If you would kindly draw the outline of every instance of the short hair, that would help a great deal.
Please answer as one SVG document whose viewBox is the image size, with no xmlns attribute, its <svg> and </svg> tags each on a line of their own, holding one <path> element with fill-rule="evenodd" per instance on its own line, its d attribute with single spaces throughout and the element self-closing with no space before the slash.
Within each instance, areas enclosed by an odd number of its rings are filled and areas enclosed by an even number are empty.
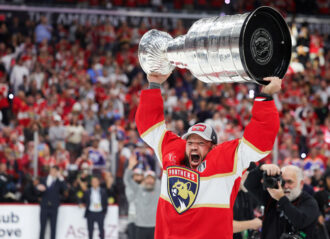
<svg viewBox="0 0 330 239">
<path fill-rule="evenodd" d="M 288 165 L 283 167 L 282 167 L 281 171 L 283 172 L 284 171 L 287 169 L 291 169 L 291 170 L 295 171 L 295 172 L 297 179 L 298 182 L 302 181 L 304 178 L 303 170 L 300 168 L 294 165 Z"/>
<path fill-rule="evenodd" d="M 57 165 L 53 165 L 55 166 L 50 167 L 57 170 L 58 171 L 59 170 L 59 166 Z"/>
<path fill-rule="evenodd" d="M 91 179 L 95 178 L 96 179 L 99 181 L 101 181 L 101 179 L 99 175 L 95 175 L 95 174 L 91 176 Z"/>
</svg>

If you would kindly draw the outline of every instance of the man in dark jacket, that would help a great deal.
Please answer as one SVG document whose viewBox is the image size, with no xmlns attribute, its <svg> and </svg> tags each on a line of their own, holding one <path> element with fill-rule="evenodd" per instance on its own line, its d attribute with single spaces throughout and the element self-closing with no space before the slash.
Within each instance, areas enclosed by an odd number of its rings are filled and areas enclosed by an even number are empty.
<svg viewBox="0 0 330 239">
<path fill-rule="evenodd" d="M 27 175 L 27 182 L 25 186 L 24 187 L 23 195 L 21 200 L 26 203 L 39 203 L 40 195 L 39 191 L 36 188 L 37 185 L 41 183 L 40 182 L 39 178 L 31 178 L 31 176 L 29 175 Z"/>
<path fill-rule="evenodd" d="M 303 173 L 301 169 L 295 166 L 291 165 L 284 167 L 280 170 L 279 166 L 272 164 L 266 164 L 256 168 L 250 172 L 244 185 L 265 207 L 262 229 L 261 239 L 268 239 L 291 238 L 289 237 L 285 237 L 286 234 L 293 233 L 297 234 L 304 238 L 312 239 L 319 214 L 317 203 L 314 198 L 302 190 L 304 182 L 303 181 Z M 277 188 L 267 187 L 264 189 L 265 182 L 273 181 L 264 177 L 262 185 L 263 173 L 269 176 L 281 175 L 283 183 L 279 181 L 275 184 Z"/>
<path fill-rule="evenodd" d="M 241 180 L 240 186 L 235 202 L 233 209 L 234 224 L 234 232 L 237 230 L 239 232 L 233 234 L 233 239 L 242 239 L 244 234 L 247 234 L 249 238 L 252 238 L 252 235 L 259 233 L 258 229 L 260 229 L 262 223 L 260 219 L 255 217 L 254 213 L 254 209 L 257 209 L 258 203 L 253 197 L 247 190 L 244 186 L 244 183 L 248 175 L 248 171 L 242 175 Z M 241 229 L 240 227 L 236 228 L 237 226 L 237 222 L 249 222 L 249 228 L 242 230 L 238 230 L 236 229 Z"/>
<path fill-rule="evenodd" d="M 93 235 L 94 223 L 97 222 L 100 233 L 100 238 L 103 239 L 105 234 L 104 231 L 104 222 L 105 216 L 107 212 L 107 195 L 106 191 L 102 188 L 100 186 L 100 182 L 98 177 L 94 176 L 93 176 L 91 180 L 91 188 L 89 189 L 84 193 L 83 202 L 84 203 L 86 208 L 85 215 L 87 222 L 88 229 L 89 239 L 93 239 Z"/>
<path fill-rule="evenodd" d="M 56 224 L 57 218 L 58 208 L 60 204 L 61 196 L 66 189 L 66 185 L 63 178 L 60 174 L 58 166 L 53 166 L 50 170 L 49 175 L 45 178 L 41 179 L 40 184 L 37 185 L 36 188 L 41 195 L 40 214 L 40 239 L 44 239 L 44 236 L 46 227 L 46 223 L 48 218 L 50 219 L 51 233 L 51 239 L 56 239 Z"/>
<path fill-rule="evenodd" d="M 314 196 L 318 204 L 321 214 L 318 219 L 318 232 L 320 236 L 319 237 L 321 238 L 327 238 L 324 234 L 330 235 L 330 206 L 329 202 L 330 196 L 330 169 L 327 169 L 324 174 L 323 177 L 322 184 L 323 182 L 323 187 L 321 191 L 316 192 Z M 320 235 L 324 235 L 323 237 Z"/>
<path fill-rule="evenodd" d="M 2 159 L 0 162 L 0 203 L 3 202 L 12 202 L 16 201 L 16 195 L 15 197 L 16 190 L 16 186 L 14 182 L 13 177 L 7 173 L 7 164 L 5 159 Z"/>
</svg>

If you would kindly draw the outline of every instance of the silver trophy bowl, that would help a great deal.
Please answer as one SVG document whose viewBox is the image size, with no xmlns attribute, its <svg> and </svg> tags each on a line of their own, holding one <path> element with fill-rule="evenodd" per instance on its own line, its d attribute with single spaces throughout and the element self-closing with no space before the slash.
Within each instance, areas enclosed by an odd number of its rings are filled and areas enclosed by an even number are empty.
<svg viewBox="0 0 330 239">
<path fill-rule="evenodd" d="M 174 39 L 167 33 L 153 29 L 144 34 L 139 43 L 138 55 L 140 64 L 145 73 L 149 74 L 151 73 L 168 74 L 176 67 L 189 69 L 196 78 L 204 82 L 209 83 L 252 82 L 263 84 L 267 84 L 262 78 L 269 76 L 276 76 L 283 78 L 288 68 L 291 57 L 291 41 L 290 32 L 285 21 L 279 12 L 270 7 L 261 7 L 249 13 L 206 18 L 200 19 L 193 24 L 186 35 L 179 36 Z"/>
</svg>

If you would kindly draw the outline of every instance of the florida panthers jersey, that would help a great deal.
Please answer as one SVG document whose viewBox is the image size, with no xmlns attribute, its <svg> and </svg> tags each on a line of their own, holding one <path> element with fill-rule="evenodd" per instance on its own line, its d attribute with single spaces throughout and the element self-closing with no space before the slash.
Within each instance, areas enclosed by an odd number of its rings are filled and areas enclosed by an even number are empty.
<svg viewBox="0 0 330 239">
<path fill-rule="evenodd" d="M 166 129 L 164 118 L 163 100 L 159 89 L 149 89 L 141 92 L 140 102 L 136 116 L 136 123 L 141 137 L 155 152 L 163 169 L 161 188 L 161 193 L 158 204 L 156 220 L 155 238 L 160 239 L 231 239 L 233 234 L 233 205 L 239 188 L 241 173 L 248 167 L 251 162 L 255 162 L 265 157 L 271 151 L 279 126 L 279 116 L 273 101 L 263 101 L 259 98 L 255 99 L 252 111 L 252 119 L 245 129 L 243 138 L 219 144 L 211 150 L 196 171 L 184 166 L 185 145 L 186 141 Z"/>
</svg>

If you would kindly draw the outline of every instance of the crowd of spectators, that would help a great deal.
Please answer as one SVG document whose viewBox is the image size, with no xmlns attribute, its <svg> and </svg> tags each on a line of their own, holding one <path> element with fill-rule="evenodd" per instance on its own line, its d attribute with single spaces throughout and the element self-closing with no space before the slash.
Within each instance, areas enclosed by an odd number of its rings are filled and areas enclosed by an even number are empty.
<svg viewBox="0 0 330 239">
<path fill-rule="evenodd" d="M 7 1 L 11 3 L 13 2 L 19 4 L 43 5 L 47 6 L 51 5 L 62 6 L 67 6 L 85 8 L 110 9 L 151 9 L 157 11 L 190 11 L 188 12 L 198 11 L 236 13 L 251 11 L 260 6 L 271 6 L 276 8 L 285 13 L 320 14 L 329 15 L 329 2 L 326 0 L 281 0 L 277 1 L 267 0 L 191 0 L 77 0 L 79 1 L 71 0 L 13 0 L 15 1 L 2 0 L 0 3 Z"/>
<path fill-rule="evenodd" d="M 134 119 L 139 100 L 139 92 L 147 87 L 146 77 L 139 65 L 137 51 L 139 39 L 148 30 L 143 23 L 135 29 L 123 21 L 119 27 L 115 27 L 109 22 L 101 22 L 97 25 L 82 25 L 77 22 L 69 26 L 48 23 L 47 18 L 43 16 L 40 22 L 27 21 L 22 23 L 19 18 L 15 17 L 0 22 L 0 184 L 0 201 L 38 202 L 38 197 L 32 191 L 40 178 L 47 175 L 50 167 L 57 165 L 69 186 L 62 202 L 77 202 L 86 189 L 92 174 L 97 174 L 103 178 L 103 182 L 112 193 L 109 202 L 118 202 L 122 214 L 128 213 L 123 184 L 123 176 L 130 154 L 135 153 L 138 158 L 137 168 L 155 171 L 156 175 L 160 175 L 155 155 L 139 138 Z M 277 143 L 278 149 L 278 162 L 280 166 L 293 164 L 303 168 L 306 176 L 305 182 L 317 189 L 323 173 L 330 164 L 330 118 L 329 114 L 330 78 L 330 69 L 329 36 L 310 31 L 306 23 L 299 27 L 292 23 L 291 27 L 293 47 L 292 61 L 283 82 L 283 90 L 275 99 L 280 115 L 281 125 Z M 194 78 L 188 70 L 176 68 L 168 81 L 164 83 L 162 91 L 164 97 L 167 128 L 181 136 L 195 122 L 207 122 L 215 128 L 220 142 L 240 137 L 249 120 L 254 96 L 259 87 L 254 84 L 206 84 Z M 183 34 L 187 31 L 180 22 L 174 29 L 161 29 L 175 36 Z M 33 177 L 33 165 L 35 157 L 38 165 L 37 178 Z M 272 155 L 263 161 L 269 163 L 272 159 Z"/>
</svg>

